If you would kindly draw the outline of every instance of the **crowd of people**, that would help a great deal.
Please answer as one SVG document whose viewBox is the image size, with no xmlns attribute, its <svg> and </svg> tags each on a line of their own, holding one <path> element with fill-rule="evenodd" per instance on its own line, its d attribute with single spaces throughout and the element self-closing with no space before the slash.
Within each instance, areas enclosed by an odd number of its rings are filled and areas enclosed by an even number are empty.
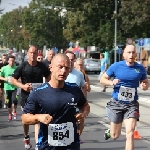
<svg viewBox="0 0 150 150">
<path fill-rule="evenodd" d="M 17 119 L 18 89 L 21 89 L 21 96 L 20 101 L 22 113 L 22 121 L 24 133 L 25 150 L 29 150 L 32 146 L 30 142 L 29 129 L 29 125 L 35 125 L 35 141 L 36 145 L 35 150 L 80 150 L 81 141 L 80 137 L 84 128 L 84 122 L 90 111 L 90 106 L 87 99 L 87 92 L 91 91 L 90 81 L 88 76 L 84 70 L 84 61 L 80 58 L 76 58 L 76 56 L 73 52 L 69 51 L 62 53 L 55 54 L 54 50 L 49 50 L 46 59 L 43 59 L 43 54 L 38 54 L 38 49 L 34 46 L 30 46 L 27 52 L 27 61 L 23 62 L 18 66 L 15 65 L 15 56 L 9 56 L 6 62 L 6 55 L 2 55 L 2 62 L 0 65 L 1 70 L 0 75 L 0 106 L 2 109 L 2 99 L 4 99 L 4 109 L 7 105 L 8 111 L 8 121 L 12 121 L 12 118 Z M 137 87 L 138 88 L 140 83 L 141 90 L 147 90 L 149 86 L 145 68 L 142 65 L 135 62 L 136 52 L 134 45 L 127 45 L 124 51 L 124 60 L 115 63 L 108 67 L 108 63 L 104 58 L 104 54 L 100 54 L 101 66 L 101 71 L 99 78 L 100 83 L 103 84 L 103 88 L 102 92 L 106 92 L 107 86 L 114 86 L 112 96 L 110 101 L 106 107 L 108 117 L 110 120 L 111 127 L 105 131 L 105 141 L 110 138 L 117 139 L 121 132 L 122 123 L 124 120 L 126 131 L 126 150 L 133 150 L 134 148 L 133 132 L 135 128 L 137 120 L 139 120 L 139 108 Z M 110 78 L 114 78 L 111 81 Z"/>
</svg>

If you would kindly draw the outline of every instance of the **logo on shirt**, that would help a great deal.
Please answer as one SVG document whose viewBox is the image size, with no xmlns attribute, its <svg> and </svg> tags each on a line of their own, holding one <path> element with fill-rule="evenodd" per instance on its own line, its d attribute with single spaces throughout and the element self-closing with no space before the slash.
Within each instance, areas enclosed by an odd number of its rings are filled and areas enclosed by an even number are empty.
<svg viewBox="0 0 150 150">
<path fill-rule="evenodd" d="M 136 73 L 140 73 L 140 69 L 134 69 Z"/>
<path fill-rule="evenodd" d="M 68 104 L 73 106 L 77 106 L 77 103 L 74 103 L 74 98 L 71 98 L 71 103 L 68 103 Z"/>
<path fill-rule="evenodd" d="M 73 101 L 71 102 L 74 102 L 74 98 L 70 99 Z"/>
</svg>

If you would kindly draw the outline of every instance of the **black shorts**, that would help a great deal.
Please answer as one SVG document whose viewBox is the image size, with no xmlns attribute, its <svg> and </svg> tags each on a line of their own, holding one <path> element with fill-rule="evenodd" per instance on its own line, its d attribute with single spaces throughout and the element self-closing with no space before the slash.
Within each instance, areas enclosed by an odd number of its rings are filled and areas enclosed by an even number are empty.
<svg viewBox="0 0 150 150">
<path fill-rule="evenodd" d="M 24 96 L 26 95 L 21 95 L 21 97 L 20 104 L 23 109 L 27 101 L 27 99 L 29 95 Z"/>
<path fill-rule="evenodd" d="M 4 82 L 2 81 L 0 81 L 0 88 L 4 88 Z"/>
<path fill-rule="evenodd" d="M 5 90 L 6 99 L 8 107 L 9 108 L 13 107 L 12 106 L 12 102 L 14 105 L 17 105 L 17 98 L 16 97 L 17 89 L 13 90 Z"/>
</svg>

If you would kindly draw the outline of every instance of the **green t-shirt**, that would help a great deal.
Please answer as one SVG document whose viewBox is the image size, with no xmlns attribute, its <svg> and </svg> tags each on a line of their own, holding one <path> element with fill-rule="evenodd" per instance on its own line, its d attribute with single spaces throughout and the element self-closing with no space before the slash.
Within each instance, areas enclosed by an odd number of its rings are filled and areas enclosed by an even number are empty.
<svg viewBox="0 0 150 150">
<path fill-rule="evenodd" d="M 0 76 L 5 77 L 3 78 L 8 78 L 8 81 L 12 76 L 12 75 L 17 67 L 18 66 L 14 65 L 11 67 L 8 65 L 3 67 L 2 66 Z M 13 85 L 12 84 L 5 81 L 4 82 L 4 90 L 15 90 L 17 87 Z"/>
</svg>

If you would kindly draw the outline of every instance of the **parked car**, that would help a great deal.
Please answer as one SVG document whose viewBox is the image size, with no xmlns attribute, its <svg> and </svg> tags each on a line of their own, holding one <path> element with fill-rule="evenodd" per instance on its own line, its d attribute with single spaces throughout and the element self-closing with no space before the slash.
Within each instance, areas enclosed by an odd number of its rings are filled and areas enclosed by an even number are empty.
<svg viewBox="0 0 150 150">
<path fill-rule="evenodd" d="M 84 59 L 84 68 L 85 72 L 95 72 L 97 74 L 98 73 L 99 75 L 100 71 L 100 61 L 97 59 L 87 58 L 89 59 Z"/>
</svg>

